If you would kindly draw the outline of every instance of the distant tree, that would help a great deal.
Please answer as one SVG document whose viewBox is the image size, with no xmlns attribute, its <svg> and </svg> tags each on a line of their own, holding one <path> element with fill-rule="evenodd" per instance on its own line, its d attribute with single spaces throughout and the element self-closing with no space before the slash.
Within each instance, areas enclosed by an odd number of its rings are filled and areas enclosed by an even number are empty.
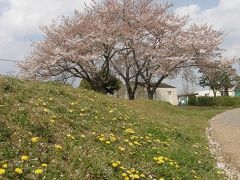
<svg viewBox="0 0 240 180">
<path fill-rule="evenodd" d="M 220 81 L 221 90 L 223 90 L 224 94 L 224 96 L 229 96 L 229 89 L 233 88 L 237 83 L 237 79 L 236 70 L 231 68 L 232 69 L 226 70 L 221 71 L 219 75 Z"/>
<path fill-rule="evenodd" d="M 229 89 L 232 88 L 238 84 L 239 84 L 239 77 L 236 73 L 236 70 L 232 67 L 233 63 L 233 60 L 229 60 L 225 59 L 221 61 L 223 62 L 217 61 L 214 63 L 219 65 L 215 66 L 217 67 L 211 68 L 207 67 L 209 68 L 202 69 L 202 71 L 203 73 L 199 83 L 202 87 L 206 87 L 206 86 L 210 87 L 211 90 L 213 90 L 214 96 L 215 98 L 216 96 L 216 92 L 219 91 L 223 91 L 225 96 L 229 96 Z"/>
<path fill-rule="evenodd" d="M 200 77 L 200 80 L 199 85 L 205 88 L 206 87 L 210 87 L 210 88 L 213 92 L 214 93 L 214 97 L 216 97 L 216 95 L 217 91 L 221 89 L 220 79 L 219 72 L 217 71 L 215 72 L 213 72 L 211 76 L 209 76 L 205 74 L 202 75 L 202 77 Z"/>
</svg>

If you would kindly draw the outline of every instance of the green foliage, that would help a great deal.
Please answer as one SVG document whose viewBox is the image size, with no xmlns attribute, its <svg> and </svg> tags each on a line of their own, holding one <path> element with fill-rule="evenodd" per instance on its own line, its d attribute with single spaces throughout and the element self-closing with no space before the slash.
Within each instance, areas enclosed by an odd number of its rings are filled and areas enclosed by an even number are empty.
<svg viewBox="0 0 240 180">
<path fill-rule="evenodd" d="M 12 134 L 13 133 L 11 129 L 7 127 L 6 123 L 4 122 L 0 119 L 0 142 L 5 142 L 5 141 L 10 139 Z"/>
<path fill-rule="evenodd" d="M 130 101 L 122 100 L 81 89 L 75 89 L 69 86 L 50 83 L 43 83 L 13 79 L 8 82 L 11 87 L 15 87 L 15 83 L 19 84 L 19 88 L 14 88 L 13 94 L 0 90 L 0 167 L 5 163 L 9 164 L 4 175 L 0 175 L 0 179 L 108 179 L 122 179 L 122 173 L 129 171 L 139 171 L 138 175 L 143 174 L 147 177 L 142 179 L 150 179 L 150 175 L 156 179 L 163 177 L 167 179 L 209 179 L 213 180 L 223 179 L 223 175 L 219 174 L 215 166 L 215 161 L 208 148 L 208 144 L 205 134 L 205 129 L 208 125 L 208 120 L 225 109 L 219 108 L 176 107 L 166 103 L 151 101 Z M 18 167 L 23 169 L 23 174 L 19 175 L 13 171 Z M 43 169 L 43 174 L 34 174 L 34 170 L 39 168 Z M 112 162 L 120 161 L 121 166 L 113 167 Z M 0 77 L 0 88 L 4 85 L 5 79 Z M 29 160 L 20 160 L 23 155 L 29 156 Z M 164 157 L 164 163 L 157 162 Z M 48 165 L 43 167 L 41 163 L 45 163 Z M 37 137 L 35 142 L 31 139 Z M 120 168 L 122 165 L 125 169 Z"/>
<path fill-rule="evenodd" d="M 15 92 L 20 88 L 20 82 L 15 79 L 8 77 L 1 79 L 2 83 L 1 90 L 6 93 L 10 93 Z"/>
<path fill-rule="evenodd" d="M 210 77 L 208 75 L 204 74 L 202 76 L 200 79 L 199 85 L 203 87 L 210 87 L 211 90 L 213 90 L 213 92 L 217 92 L 216 91 L 221 89 L 221 80 L 222 82 L 220 74 L 217 70 L 216 72 L 213 72 Z"/>
<path fill-rule="evenodd" d="M 221 106 L 225 107 L 223 106 L 239 107 L 240 105 L 240 97 L 233 97 L 225 96 L 211 97 L 201 96 L 203 97 L 198 97 L 197 99 L 197 103 L 194 105 L 201 106 Z"/>
<path fill-rule="evenodd" d="M 89 90 L 93 90 L 93 89 L 87 80 L 83 79 L 82 79 L 80 83 L 80 86 L 79 87 L 83 89 Z"/>
<path fill-rule="evenodd" d="M 188 99 L 188 105 L 192 105 L 193 106 L 197 104 L 197 97 L 195 96 L 189 96 Z"/>
<path fill-rule="evenodd" d="M 122 84 L 122 83 L 118 78 L 111 74 L 104 71 L 102 71 L 97 73 L 92 77 L 90 82 L 86 79 L 82 79 L 80 84 L 80 88 L 86 89 L 89 90 L 93 90 L 101 93 L 108 94 L 113 94 L 121 88 Z"/>
<path fill-rule="evenodd" d="M 198 96 L 196 105 L 201 106 L 214 106 L 214 99 L 215 98 L 211 97 L 201 96 L 203 97 L 199 97 Z"/>
<path fill-rule="evenodd" d="M 239 84 L 239 77 L 236 73 L 236 70 L 231 67 L 233 66 L 228 66 L 221 69 L 215 69 L 215 71 L 209 73 L 203 74 L 201 78 L 200 79 L 199 85 L 203 87 L 207 87 L 206 86 L 210 87 L 213 92 L 220 91 L 218 90 L 222 90 L 225 92 L 225 96 L 229 96 L 229 89 Z M 215 95 L 216 97 L 216 94 Z"/>
</svg>

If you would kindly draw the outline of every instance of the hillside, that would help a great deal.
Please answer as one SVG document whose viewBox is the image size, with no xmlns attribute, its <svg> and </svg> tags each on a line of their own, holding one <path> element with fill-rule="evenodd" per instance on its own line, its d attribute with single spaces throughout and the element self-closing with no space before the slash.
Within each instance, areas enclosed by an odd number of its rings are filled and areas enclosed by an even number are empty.
<svg viewBox="0 0 240 180">
<path fill-rule="evenodd" d="M 221 112 L 225 109 L 181 107 L 175 107 L 166 103 L 147 101 L 129 101 L 116 99 L 85 90 L 75 89 L 68 86 L 51 83 L 41 83 L 0 77 L 0 167 L 0 179 L 112 179 L 166 179 L 223 179 L 222 172 L 215 168 L 215 162 L 209 151 L 205 134 L 205 129 L 208 125 L 208 119 Z"/>
</svg>

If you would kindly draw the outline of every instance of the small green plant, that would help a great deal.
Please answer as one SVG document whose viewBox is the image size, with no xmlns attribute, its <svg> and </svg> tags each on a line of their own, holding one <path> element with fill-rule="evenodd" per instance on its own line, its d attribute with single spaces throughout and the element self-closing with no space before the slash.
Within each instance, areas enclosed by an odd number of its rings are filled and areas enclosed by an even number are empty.
<svg viewBox="0 0 240 180">
<path fill-rule="evenodd" d="M 3 83 L 2 81 L 2 86 L 3 92 L 8 93 L 16 92 L 20 86 L 20 82 L 13 78 L 10 78 L 9 77 L 2 79 Z"/>
</svg>

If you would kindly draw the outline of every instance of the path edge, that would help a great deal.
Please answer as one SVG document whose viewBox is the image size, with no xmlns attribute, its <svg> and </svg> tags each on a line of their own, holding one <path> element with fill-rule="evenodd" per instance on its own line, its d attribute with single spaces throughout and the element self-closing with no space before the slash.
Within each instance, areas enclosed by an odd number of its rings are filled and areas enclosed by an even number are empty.
<svg viewBox="0 0 240 180">
<path fill-rule="evenodd" d="M 224 157 L 224 153 L 223 153 L 219 143 L 216 139 L 214 135 L 214 131 L 212 126 L 212 122 L 216 120 L 218 116 L 220 116 L 225 113 L 230 111 L 226 111 L 226 112 L 221 113 L 217 115 L 211 119 L 209 121 L 210 126 L 206 128 L 206 133 L 208 141 L 209 146 L 209 150 L 216 160 L 216 165 L 219 169 L 223 170 L 229 180 L 236 180 L 240 179 L 240 172 L 239 172 L 230 164 L 225 161 Z"/>
</svg>

